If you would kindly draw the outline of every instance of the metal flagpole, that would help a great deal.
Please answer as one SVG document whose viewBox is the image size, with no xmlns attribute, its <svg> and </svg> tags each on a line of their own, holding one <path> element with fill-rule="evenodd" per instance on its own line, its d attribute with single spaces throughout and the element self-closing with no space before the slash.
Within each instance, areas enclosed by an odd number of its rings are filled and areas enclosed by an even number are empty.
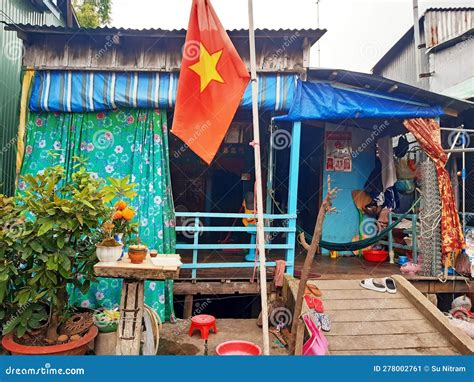
<svg viewBox="0 0 474 382">
<path fill-rule="evenodd" d="M 264 225 L 263 214 L 263 200 L 260 151 L 259 117 L 258 114 L 258 87 L 256 69 L 255 39 L 253 15 L 253 0 L 248 0 L 249 28 L 249 38 L 250 60 L 252 96 L 253 132 L 253 141 L 255 168 L 255 185 L 257 200 L 257 246 L 259 255 L 260 285 L 262 312 L 263 350 L 264 355 L 269 355 L 268 309 L 267 302 L 267 282 L 266 278 Z"/>
</svg>

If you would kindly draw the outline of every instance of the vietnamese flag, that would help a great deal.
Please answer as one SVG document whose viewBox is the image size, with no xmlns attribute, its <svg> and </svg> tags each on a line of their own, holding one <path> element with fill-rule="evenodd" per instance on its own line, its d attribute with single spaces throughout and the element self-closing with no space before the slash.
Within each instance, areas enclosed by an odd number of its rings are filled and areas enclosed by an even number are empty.
<svg viewBox="0 0 474 382">
<path fill-rule="evenodd" d="M 193 0 L 182 60 L 172 130 L 174 134 L 180 138 L 199 156 L 207 163 L 211 163 L 217 152 L 234 116 L 250 78 L 248 71 L 219 20 L 209 0 Z"/>
</svg>

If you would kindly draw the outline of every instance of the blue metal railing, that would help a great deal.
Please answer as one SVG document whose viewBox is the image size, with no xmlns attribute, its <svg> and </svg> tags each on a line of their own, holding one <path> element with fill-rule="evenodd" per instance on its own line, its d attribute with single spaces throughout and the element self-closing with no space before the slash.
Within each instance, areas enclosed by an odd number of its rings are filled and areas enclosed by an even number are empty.
<svg viewBox="0 0 474 382">
<path fill-rule="evenodd" d="M 248 244 L 234 243 L 230 244 L 216 243 L 199 243 L 199 237 L 204 232 L 239 232 L 256 233 L 258 229 L 254 226 L 203 226 L 201 218 L 212 219 L 226 219 L 230 218 L 245 219 L 255 219 L 255 214 L 235 213 L 188 212 L 176 212 L 176 217 L 187 224 L 181 225 L 176 227 L 176 231 L 186 233 L 193 239 L 193 243 L 177 243 L 176 250 L 192 250 L 192 262 L 183 264 L 182 269 L 192 269 L 192 278 L 196 279 L 198 269 L 222 268 L 247 268 L 256 266 L 254 262 L 231 262 L 199 263 L 199 250 L 208 249 L 214 250 L 235 249 L 248 249 L 255 248 L 255 244 Z M 285 221 L 285 226 L 268 226 L 264 227 L 265 233 L 287 233 L 286 243 L 273 244 L 270 239 L 265 247 L 269 250 L 276 249 L 282 249 L 286 251 L 286 260 L 287 272 L 292 274 L 294 265 L 294 251 L 295 243 L 292 239 L 296 232 L 296 214 L 264 214 L 264 221 L 281 220 Z M 277 264 L 273 261 L 267 261 L 265 266 L 272 267 Z"/>
<path fill-rule="evenodd" d="M 405 217 L 411 220 L 411 228 L 403 230 L 404 234 L 412 234 L 412 245 L 405 245 L 394 242 L 393 238 L 393 234 L 392 230 L 389 231 L 388 236 L 388 240 L 382 240 L 378 242 L 382 244 L 388 245 L 389 252 L 390 254 L 394 252 L 394 248 L 408 250 L 412 251 L 413 262 L 416 263 L 418 255 L 418 241 L 417 222 L 418 214 L 409 214 Z M 403 214 L 399 214 L 390 212 L 388 216 L 388 225 L 392 224 L 393 220 L 400 218 Z"/>
</svg>

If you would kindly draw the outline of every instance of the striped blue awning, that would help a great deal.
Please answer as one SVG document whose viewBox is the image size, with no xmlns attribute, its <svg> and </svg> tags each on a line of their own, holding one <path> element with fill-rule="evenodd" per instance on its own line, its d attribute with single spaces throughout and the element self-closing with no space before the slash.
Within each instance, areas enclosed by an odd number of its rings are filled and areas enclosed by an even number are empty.
<svg viewBox="0 0 474 382">
<path fill-rule="evenodd" d="M 31 111 L 75 112 L 101 111 L 119 108 L 173 108 L 175 104 L 178 79 L 178 73 L 160 72 L 107 72 L 85 71 L 37 71 L 34 80 L 29 105 Z M 259 78 L 259 109 L 266 111 L 286 112 L 292 103 L 295 92 L 297 78 L 295 74 L 261 74 Z M 249 84 L 243 96 L 240 110 L 251 110 L 251 88 Z"/>
</svg>

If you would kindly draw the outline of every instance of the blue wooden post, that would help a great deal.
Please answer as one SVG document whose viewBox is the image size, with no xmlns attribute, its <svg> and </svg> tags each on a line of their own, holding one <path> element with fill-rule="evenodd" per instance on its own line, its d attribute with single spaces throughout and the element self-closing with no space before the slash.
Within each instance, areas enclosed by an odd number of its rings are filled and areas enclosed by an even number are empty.
<svg viewBox="0 0 474 382">
<path fill-rule="evenodd" d="M 301 129 L 301 122 L 293 122 L 292 135 L 290 154 L 289 179 L 288 198 L 288 214 L 292 215 L 296 215 L 297 210 L 298 190 L 299 161 L 300 153 Z M 292 229 L 287 235 L 287 243 L 289 246 L 286 253 L 287 271 L 288 274 L 293 275 L 294 273 L 295 248 L 296 242 L 296 217 L 288 219 L 288 227 Z"/>
<path fill-rule="evenodd" d="M 270 138 L 269 147 L 268 164 L 267 173 L 266 196 L 266 205 L 265 210 L 266 214 L 273 214 L 273 201 L 272 197 L 273 189 L 274 165 L 274 158 L 273 139 L 274 127 L 273 122 L 270 127 Z M 270 243 L 271 236 L 268 232 L 265 235 L 265 239 L 266 245 Z M 268 227 L 272 224 L 270 219 L 265 219 L 265 226 Z"/>
<path fill-rule="evenodd" d="M 194 239 L 193 260 L 193 265 L 197 265 L 198 255 L 198 250 L 197 246 L 199 242 L 199 237 L 200 231 L 199 229 L 200 225 L 200 221 L 199 217 L 195 217 L 194 224 L 195 230 L 193 239 Z M 195 280 L 197 275 L 197 269 L 193 267 L 192 272 L 192 279 Z"/>
</svg>

